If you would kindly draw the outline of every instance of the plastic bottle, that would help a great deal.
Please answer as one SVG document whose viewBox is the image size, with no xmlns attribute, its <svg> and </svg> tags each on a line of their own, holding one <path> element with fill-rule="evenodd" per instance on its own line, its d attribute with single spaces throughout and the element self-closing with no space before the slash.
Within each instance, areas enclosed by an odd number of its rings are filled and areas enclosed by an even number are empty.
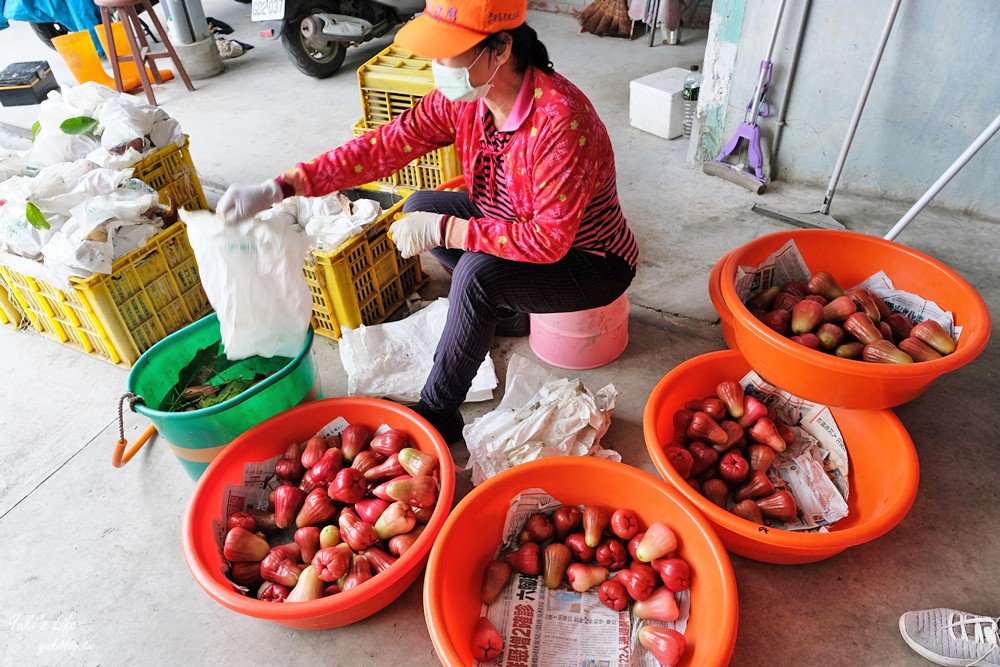
<svg viewBox="0 0 1000 667">
<path fill-rule="evenodd" d="M 690 137 L 694 120 L 696 113 L 697 105 L 702 79 L 702 75 L 699 70 L 699 66 L 693 64 L 684 82 L 682 95 L 684 104 L 684 110 L 683 133 L 684 137 Z"/>
</svg>

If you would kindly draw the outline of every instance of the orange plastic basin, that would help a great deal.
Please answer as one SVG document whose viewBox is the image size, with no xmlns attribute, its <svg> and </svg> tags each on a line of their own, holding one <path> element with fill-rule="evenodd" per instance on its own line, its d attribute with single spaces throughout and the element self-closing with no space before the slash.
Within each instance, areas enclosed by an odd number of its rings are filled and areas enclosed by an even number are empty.
<svg viewBox="0 0 1000 667">
<path fill-rule="evenodd" d="M 664 454 L 663 447 L 674 439 L 673 415 L 686 401 L 712 395 L 721 380 L 740 380 L 751 368 L 738 351 L 723 351 L 700 355 L 677 366 L 658 383 L 647 401 L 643 419 L 644 435 L 650 457 L 659 473 L 706 517 L 729 550 L 747 558 L 776 564 L 798 564 L 818 561 L 833 556 L 850 547 L 868 542 L 888 532 L 902 520 L 914 502 L 919 482 L 919 464 L 916 451 L 907 432 L 896 416 L 889 410 L 867 411 L 830 408 L 846 443 L 849 457 L 849 515 L 833 525 L 828 533 L 809 533 L 769 529 L 741 518 L 715 505 L 696 491 L 674 470 Z"/>
<path fill-rule="evenodd" d="M 185 559 L 194 579 L 210 597 L 230 610 L 298 629 L 325 629 L 350 624 L 378 612 L 404 592 L 423 570 L 431 545 L 441 530 L 452 504 L 455 487 L 454 465 L 449 451 L 442 438 L 426 421 L 407 408 L 385 400 L 369 398 L 331 398 L 298 406 L 262 422 L 234 440 L 211 464 L 203 474 L 190 501 L 184 521 L 183 544 Z M 438 503 L 423 533 L 391 568 L 349 591 L 313 601 L 291 604 L 265 602 L 237 594 L 219 569 L 224 565 L 212 532 L 212 520 L 219 518 L 225 484 L 240 484 L 244 463 L 262 461 L 281 454 L 290 443 L 305 441 L 333 419 L 343 416 L 349 423 L 362 423 L 374 430 L 383 424 L 406 431 L 415 447 L 436 456 L 439 461 L 440 485 Z"/>
<path fill-rule="evenodd" d="M 469 644 L 473 625 L 480 616 L 481 604 L 479 595 L 485 564 L 492 559 L 499 544 L 510 500 L 522 491 L 538 486 L 564 504 L 600 504 L 610 509 L 633 508 L 645 525 L 661 520 L 675 530 L 680 542 L 679 552 L 692 568 L 691 615 L 685 635 L 688 647 L 680 664 L 686 667 L 720 667 L 728 664 L 736 641 L 738 618 L 738 595 L 730 560 L 717 536 L 699 512 L 676 491 L 652 475 L 624 464 L 587 457 L 553 457 L 518 465 L 491 478 L 469 493 L 453 510 L 431 552 L 424 587 L 424 614 L 438 658 L 447 667 L 473 665 Z"/>
<path fill-rule="evenodd" d="M 725 304 L 731 312 L 737 347 L 757 372 L 771 383 L 795 395 L 827 405 L 868 410 L 892 407 L 916 398 L 938 377 L 967 364 L 982 352 L 990 338 L 991 324 L 986 305 L 971 285 L 953 270 L 935 259 L 902 245 L 875 237 L 844 231 L 818 230 L 790 230 L 763 236 L 733 250 L 723 264 L 720 287 Z M 810 271 L 830 271 L 846 290 L 882 270 L 891 278 L 896 288 L 919 295 L 954 313 L 956 324 L 963 328 L 956 352 L 938 360 L 909 364 L 880 364 L 844 359 L 806 348 L 776 333 L 751 314 L 737 296 L 734 283 L 737 266 L 757 266 L 786 242 L 794 239 Z"/>
<path fill-rule="evenodd" d="M 708 288 L 710 299 L 719 316 L 723 337 L 729 349 L 737 349 L 732 313 L 722 297 L 721 280 L 723 266 L 732 251 L 721 258 L 714 266 L 710 274 Z"/>
</svg>

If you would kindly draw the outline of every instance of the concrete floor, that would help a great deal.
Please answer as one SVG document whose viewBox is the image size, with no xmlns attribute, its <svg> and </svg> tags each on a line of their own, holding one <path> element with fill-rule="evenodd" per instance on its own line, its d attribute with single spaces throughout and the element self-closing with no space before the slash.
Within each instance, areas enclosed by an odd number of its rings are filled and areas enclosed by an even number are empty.
<svg viewBox="0 0 1000 667">
<path fill-rule="evenodd" d="M 212 602 L 194 583 L 182 559 L 180 537 L 182 518 L 193 484 L 162 442 L 152 444 L 123 470 L 112 469 L 109 458 L 117 436 L 116 401 L 126 385 L 126 372 L 33 334 L 0 328 L 0 357 L 6 379 L 0 386 L 0 552 L 5 562 L 0 610 L 0 665 L 218 665 L 242 663 L 248 654 L 261 664 L 437 664 L 421 610 L 421 579 L 378 616 L 330 632 L 300 632 L 237 615 Z M 1000 613 L 998 497 L 994 463 L 997 447 L 998 344 L 994 341 L 976 362 L 939 380 L 920 398 L 895 410 L 913 437 L 922 465 L 921 488 L 910 514 L 888 535 L 817 564 L 778 567 L 731 556 L 739 588 L 740 626 L 733 666 L 896 666 L 924 664 L 899 638 L 898 614 L 910 609 L 946 606 L 992 615 Z M 532 13 L 530 21 L 545 39 L 556 67 L 591 96 L 614 139 L 623 205 L 642 246 L 642 263 L 633 289 L 629 349 L 614 365 L 579 374 L 594 389 L 612 380 L 623 394 L 604 445 L 619 450 L 625 462 L 655 473 L 642 442 L 641 415 L 650 389 L 669 369 L 696 355 L 725 347 L 705 286 L 711 266 L 729 249 L 784 225 L 749 212 L 757 197 L 706 175 L 686 160 L 687 142 L 663 140 L 628 126 L 628 80 L 665 68 L 699 63 L 705 48 L 705 31 L 686 32 L 681 46 L 648 48 L 644 40 L 624 41 L 579 34 L 570 16 Z M 353 69 L 383 48 L 387 39 L 352 50 L 341 76 L 320 82 L 295 72 L 277 43 L 258 40 L 248 20 L 249 6 L 223 0 L 205 0 L 206 12 L 235 26 L 237 38 L 258 45 L 218 77 L 198 82 L 194 94 L 173 82 L 157 88 L 158 99 L 190 135 L 193 158 L 214 197 L 229 182 L 261 180 L 348 138 L 361 112 Z M 946 211 L 927 211 L 897 240 L 946 262 L 974 284 L 994 313 L 1000 312 L 997 223 Z M 910 205 L 840 193 L 832 211 L 854 231 L 882 236 Z M 61 83 L 73 81 L 58 58 L 39 44 L 23 23 L 0 34 L 5 60 L 49 59 Z M 821 201 L 820 190 L 775 183 L 759 200 L 776 209 L 809 211 Z M 343 394 L 347 383 L 334 342 L 317 338 L 316 353 L 327 395 Z M 36 108 L 0 108 L 0 144 L 18 144 L 16 127 L 30 128 Z M 491 351 L 501 377 L 512 352 L 531 356 L 525 340 L 504 340 Z M 126 433 L 134 439 L 148 424 L 132 413 L 126 417 Z M 437 270 L 425 296 L 446 290 L 446 277 Z M 496 402 L 465 406 L 467 422 L 491 408 Z M 458 498 L 470 490 L 469 473 L 459 474 Z M 451 450 L 459 465 L 468 458 L 461 443 Z"/>
</svg>

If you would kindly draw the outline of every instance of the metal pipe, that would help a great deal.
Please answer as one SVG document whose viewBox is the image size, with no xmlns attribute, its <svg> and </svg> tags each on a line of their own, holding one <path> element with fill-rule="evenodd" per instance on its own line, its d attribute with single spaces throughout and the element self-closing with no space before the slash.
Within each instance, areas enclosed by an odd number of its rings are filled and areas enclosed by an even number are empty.
<svg viewBox="0 0 1000 667">
<path fill-rule="evenodd" d="M 198 42 L 212 37 L 207 23 L 207 19 L 202 4 L 202 0 L 185 0 L 186 7 L 194 41 Z"/>
<path fill-rule="evenodd" d="M 187 45 L 191 44 L 195 41 L 192 28 L 189 22 L 187 10 L 184 4 L 183 0 L 164 0 L 162 4 L 166 14 L 167 28 L 171 42 L 175 44 Z"/>
<path fill-rule="evenodd" d="M 794 78 L 806 25 L 811 4 L 811 0 L 803 0 L 802 13 L 792 51 L 792 55 L 789 65 L 785 85 L 782 91 L 782 96 L 778 104 L 779 114 L 775 125 L 768 164 L 768 179 L 773 180 L 779 143 L 783 129 L 785 125 L 786 111 Z"/>
<path fill-rule="evenodd" d="M 767 53 L 759 69 L 758 75 L 758 79 L 749 115 L 752 119 L 756 120 L 759 112 L 759 107 L 764 96 L 764 90 L 765 82 L 770 73 L 770 66 L 765 66 L 765 62 L 770 65 L 777 38 L 782 16 L 786 5 L 787 0 L 780 0 L 771 34 L 770 40 Z"/>
<path fill-rule="evenodd" d="M 919 200 L 913 205 L 884 237 L 887 240 L 893 240 L 926 206 L 994 135 L 1000 130 L 1000 114 L 991 123 L 937 180 Z"/>
<path fill-rule="evenodd" d="M 863 110 L 868 97 L 899 8 L 902 0 L 894 0 L 876 52 L 870 67 L 860 96 L 856 106 L 835 167 L 828 186 L 820 212 L 827 215 L 840 177 Z"/>
</svg>

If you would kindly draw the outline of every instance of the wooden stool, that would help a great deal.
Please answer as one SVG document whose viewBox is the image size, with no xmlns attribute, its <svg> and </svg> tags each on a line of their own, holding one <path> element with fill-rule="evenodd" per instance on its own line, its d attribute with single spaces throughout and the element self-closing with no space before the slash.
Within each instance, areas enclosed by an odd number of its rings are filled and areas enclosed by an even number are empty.
<svg viewBox="0 0 1000 667">
<path fill-rule="evenodd" d="M 156 83 L 164 83 L 154 61 L 160 58 L 170 58 L 173 62 L 190 92 L 195 90 L 162 25 L 153 10 L 150 0 L 93 0 L 99 8 L 108 46 L 106 52 L 114 73 L 116 88 L 119 92 L 124 92 L 120 62 L 134 62 L 149 103 L 155 106 L 156 102 L 147 73 L 147 67 Z M 135 8 L 136 3 L 142 5 L 154 26 L 167 52 L 151 52 L 139 18 Z M 117 9 L 132 54 L 120 55 L 116 46 L 109 9 Z"/>
</svg>

